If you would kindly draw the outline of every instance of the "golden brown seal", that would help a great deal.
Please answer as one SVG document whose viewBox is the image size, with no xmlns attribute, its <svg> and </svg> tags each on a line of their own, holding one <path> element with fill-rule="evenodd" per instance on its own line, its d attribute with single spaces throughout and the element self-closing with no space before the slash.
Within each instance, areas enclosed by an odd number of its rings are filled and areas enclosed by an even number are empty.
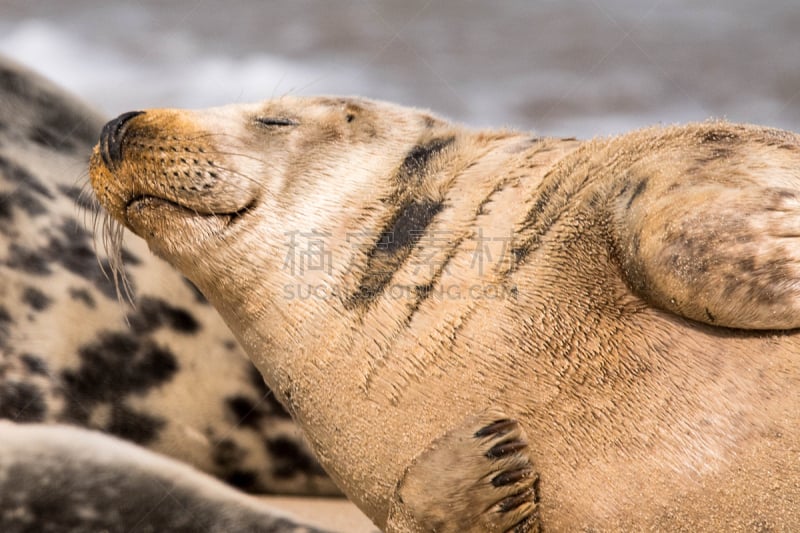
<svg viewBox="0 0 800 533">
<path fill-rule="evenodd" d="M 792 328 L 800 327 L 800 138 L 788 132 L 718 122 L 648 130 L 590 142 L 536 138 L 508 131 L 470 131 L 416 110 L 358 99 L 283 98 L 265 103 L 197 111 L 153 110 L 109 122 L 91 161 L 91 180 L 100 200 L 114 218 L 147 240 L 152 250 L 193 280 L 222 314 L 274 390 L 306 432 L 321 461 L 345 491 L 382 528 L 398 531 L 581 529 L 791 530 L 800 528 L 800 339 Z"/>
</svg>

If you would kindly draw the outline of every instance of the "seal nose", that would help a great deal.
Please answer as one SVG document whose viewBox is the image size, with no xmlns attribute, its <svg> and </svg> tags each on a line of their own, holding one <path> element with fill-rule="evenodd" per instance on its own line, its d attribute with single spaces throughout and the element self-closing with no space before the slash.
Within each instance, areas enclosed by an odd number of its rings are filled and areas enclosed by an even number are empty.
<svg viewBox="0 0 800 533">
<path fill-rule="evenodd" d="M 131 112 L 127 112 L 106 123 L 102 130 L 99 143 L 101 156 L 106 166 L 110 169 L 122 160 L 122 144 L 124 139 L 126 128 L 126 124 L 133 118 L 144 113 L 143 111 L 135 111 Z"/>
</svg>

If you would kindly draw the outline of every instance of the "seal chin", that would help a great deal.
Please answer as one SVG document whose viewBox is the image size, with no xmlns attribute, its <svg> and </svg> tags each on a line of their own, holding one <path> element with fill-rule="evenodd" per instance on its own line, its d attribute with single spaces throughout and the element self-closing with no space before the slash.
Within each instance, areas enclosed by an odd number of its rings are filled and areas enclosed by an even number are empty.
<svg viewBox="0 0 800 533">
<path fill-rule="evenodd" d="M 253 207 L 254 201 L 238 210 L 229 212 L 217 212 L 202 208 L 190 207 L 159 197 L 147 195 L 140 195 L 130 199 L 125 204 L 123 224 L 145 240 L 152 246 L 158 241 L 171 241 L 184 239 L 188 242 L 197 242 L 226 233 Z"/>
</svg>

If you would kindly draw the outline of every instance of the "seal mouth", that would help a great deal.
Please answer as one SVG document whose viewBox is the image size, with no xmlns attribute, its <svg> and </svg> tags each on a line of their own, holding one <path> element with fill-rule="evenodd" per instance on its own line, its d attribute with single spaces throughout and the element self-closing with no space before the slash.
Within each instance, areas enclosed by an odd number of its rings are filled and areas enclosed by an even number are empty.
<svg viewBox="0 0 800 533">
<path fill-rule="evenodd" d="M 144 211 L 165 210 L 173 214 L 178 213 L 184 217 L 207 219 L 215 219 L 223 222 L 226 228 L 233 225 L 255 206 L 256 200 L 252 200 L 242 208 L 234 211 L 212 211 L 207 208 L 187 206 L 171 200 L 161 197 L 143 194 L 132 197 L 125 204 L 126 226 L 131 227 L 131 218 L 137 218 L 137 214 Z"/>
</svg>

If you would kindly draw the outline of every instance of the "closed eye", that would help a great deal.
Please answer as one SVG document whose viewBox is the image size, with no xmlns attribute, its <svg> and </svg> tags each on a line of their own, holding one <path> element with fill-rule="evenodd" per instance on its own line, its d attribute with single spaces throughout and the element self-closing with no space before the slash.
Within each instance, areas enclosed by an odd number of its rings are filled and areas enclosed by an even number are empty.
<svg viewBox="0 0 800 533">
<path fill-rule="evenodd" d="M 254 120 L 258 123 L 264 126 L 294 126 L 298 125 L 298 122 L 294 120 L 286 118 L 266 117 L 258 117 Z"/>
</svg>

